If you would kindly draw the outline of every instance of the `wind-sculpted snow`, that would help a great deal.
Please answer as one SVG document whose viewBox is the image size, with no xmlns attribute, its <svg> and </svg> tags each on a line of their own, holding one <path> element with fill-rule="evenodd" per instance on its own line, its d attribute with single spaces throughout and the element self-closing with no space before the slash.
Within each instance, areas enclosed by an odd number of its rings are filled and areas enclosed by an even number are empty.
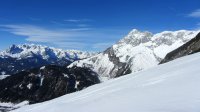
<svg viewBox="0 0 200 112">
<path fill-rule="evenodd" d="M 95 85 L 85 89 L 82 91 L 67 95 L 45 102 L 27 106 L 20 108 L 11 112 L 67 112 L 65 111 L 74 112 L 200 112 L 200 88 L 199 90 L 200 83 L 200 74 L 199 76 L 200 68 L 199 70 L 200 62 L 200 53 L 190 55 L 175 60 L 138 73 L 132 74 L 113 79 L 97 85 Z"/>
<path fill-rule="evenodd" d="M 71 64 L 69 67 L 71 67 L 75 65 L 78 66 L 86 66 L 92 69 L 98 73 L 103 79 L 108 79 L 118 77 L 132 72 L 136 72 L 150 68 L 155 66 L 164 58 L 166 54 L 177 48 L 190 40 L 196 36 L 199 31 L 189 31 L 185 30 L 173 31 L 165 31 L 160 33 L 154 34 L 151 33 L 146 31 L 144 32 L 139 31 L 135 29 L 134 29 L 126 36 L 117 43 L 112 46 L 103 52 L 97 55 L 87 59 L 78 61 Z"/>
</svg>

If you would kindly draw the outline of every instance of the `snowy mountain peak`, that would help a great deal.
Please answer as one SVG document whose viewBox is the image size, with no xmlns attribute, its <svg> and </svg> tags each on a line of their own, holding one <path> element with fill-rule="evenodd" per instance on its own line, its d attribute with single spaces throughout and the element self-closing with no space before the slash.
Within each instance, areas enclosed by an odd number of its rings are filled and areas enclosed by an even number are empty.
<svg viewBox="0 0 200 112">
<path fill-rule="evenodd" d="M 133 29 L 129 32 L 132 33 L 134 33 L 141 32 L 137 29 Z"/>
<path fill-rule="evenodd" d="M 152 41 L 154 41 L 158 44 L 165 44 L 170 45 L 174 42 L 178 40 L 186 42 L 187 41 L 189 40 L 187 39 L 192 39 L 193 37 L 197 35 L 198 32 L 200 32 L 200 31 L 196 31 L 183 30 L 180 30 L 176 31 L 164 31 L 160 33 L 155 34 L 152 39 Z"/>
<path fill-rule="evenodd" d="M 6 50 L 7 54 L 8 53 L 14 54 L 22 52 L 23 50 L 19 48 L 19 47 L 14 44 L 10 46 L 9 49 Z"/>
<path fill-rule="evenodd" d="M 70 59 L 72 58 L 83 59 L 91 56 L 95 54 L 95 53 L 86 52 L 75 50 L 66 50 L 58 49 L 51 47 L 39 45 L 32 44 L 28 44 L 14 45 L 14 44 L 10 46 L 6 51 L 0 52 L 1 57 L 2 56 L 6 56 L 14 58 L 24 58 L 30 55 L 31 54 L 33 54 L 43 57 L 43 59 L 52 58 L 58 58 L 58 59 L 62 58 L 66 58 Z"/>
<path fill-rule="evenodd" d="M 0 75 L 4 73 L 7 75 L 14 74 L 26 69 L 36 68 L 39 67 L 52 64 L 55 65 L 63 66 L 68 65 L 75 61 L 87 58 L 96 54 L 96 53 L 85 52 L 81 51 L 73 50 L 68 50 L 56 49 L 56 48 L 39 45 L 31 44 L 23 44 L 21 45 L 11 45 L 7 50 L 0 52 Z"/>
<path fill-rule="evenodd" d="M 144 43 L 150 41 L 150 40 L 153 35 L 152 33 L 145 31 L 143 32 L 136 29 L 133 29 L 129 34 L 119 41 L 119 44 L 125 44 L 123 43 L 128 44 L 130 44 L 134 46 L 136 46 L 142 43 Z"/>
</svg>

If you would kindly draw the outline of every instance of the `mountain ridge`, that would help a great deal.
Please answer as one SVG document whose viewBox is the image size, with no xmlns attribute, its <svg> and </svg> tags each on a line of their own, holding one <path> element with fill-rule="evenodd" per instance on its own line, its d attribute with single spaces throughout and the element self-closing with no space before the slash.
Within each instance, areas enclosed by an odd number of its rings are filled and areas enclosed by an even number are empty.
<svg viewBox="0 0 200 112">
<path fill-rule="evenodd" d="M 22 44 L 20 45 L 14 45 L 10 46 L 7 50 L 0 52 L 0 75 L 2 74 L 7 75 L 14 74 L 23 70 L 30 69 L 43 66 L 52 64 L 61 66 L 68 65 L 76 60 L 85 59 L 97 53 L 91 52 L 87 52 L 75 50 L 67 50 L 57 49 L 53 47 L 44 46 L 40 45 L 30 44 Z"/>
<path fill-rule="evenodd" d="M 131 72 L 138 72 L 142 70 L 150 68 L 157 65 L 164 57 L 167 53 L 177 48 L 196 36 L 199 31 L 182 30 L 174 31 L 162 31 L 164 32 L 154 34 L 150 32 L 146 31 L 143 32 L 135 29 L 133 29 L 129 34 L 120 40 L 109 48 L 103 52 L 99 54 L 83 60 L 73 62 L 69 67 L 76 66 L 86 66 L 92 69 L 104 78 L 107 79 L 114 78 Z M 115 62 L 120 63 L 122 63 L 116 66 Z M 126 71 L 130 71 L 128 72 L 126 73 Z M 113 56 L 113 59 L 109 59 L 112 58 Z"/>
<path fill-rule="evenodd" d="M 165 57 L 159 64 L 162 64 L 173 60 L 181 57 L 195 53 L 200 51 L 200 33 L 198 33 L 198 35 L 194 38 L 192 39 L 188 42 L 184 44 L 178 48 L 174 50 L 173 51 L 168 53 Z"/>
</svg>

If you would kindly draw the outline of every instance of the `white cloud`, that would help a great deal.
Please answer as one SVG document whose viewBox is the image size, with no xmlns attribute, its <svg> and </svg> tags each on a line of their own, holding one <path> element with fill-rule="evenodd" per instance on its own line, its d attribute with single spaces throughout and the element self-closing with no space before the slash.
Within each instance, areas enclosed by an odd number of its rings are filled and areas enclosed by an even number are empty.
<svg viewBox="0 0 200 112">
<path fill-rule="evenodd" d="M 85 28 L 67 29 L 53 29 L 47 28 L 31 25 L 27 25 L 21 24 L 23 25 L 0 25 L 1 30 L 7 31 L 13 34 L 18 35 L 24 37 L 26 41 L 30 42 L 41 43 L 45 43 L 53 45 L 60 48 L 66 49 L 70 49 L 89 50 L 94 50 L 96 51 L 103 50 L 112 45 L 111 41 L 115 38 L 120 36 L 120 34 L 116 33 L 116 32 L 103 29 L 104 30 L 96 29 Z"/>
<path fill-rule="evenodd" d="M 25 36 L 29 37 L 26 39 L 27 41 L 38 42 L 47 42 L 62 41 L 68 39 L 68 37 L 72 37 L 75 36 L 73 33 L 69 32 L 62 30 L 64 31 L 57 30 L 59 31 L 53 30 L 51 30 L 35 26 L 29 25 L 1 25 L 1 27 L 7 28 L 4 30 L 6 30 L 16 35 Z"/>
<path fill-rule="evenodd" d="M 80 42 L 59 42 L 54 44 L 57 46 L 59 46 L 63 48 L 72 49 L 79 49 L 80 50 L 87 47 L 88 45 L 88 44 Z"/>
<path fill-rule="evenodd" d="M 93 45 L 94 50 L 95 49 L 104 50 L 109 47 L 110 47 L 115 43 L 111 42 L 106 42 L 108 43 L 97 43 Z"/>
<path fill-rule="evenodd" d="M 81 27 L 89 27 L 91 25 L 85 24 L 79 24 L 76 26 Z"/>
<path fill-rule="evenodd" d="M 200 9 L 198 9 L 192 12 L 187 16 L 191 17 L 200 18 Z"/>
<path fill-rule="evenodd" d="M 69 20 L 65 20 L 63 21 L 72 22 L 80 22 L 82 20 L 71 19 L 67 19 Z"/>
<path fill-rule="evenodd" d="M 88 36 L 89 35 L 85 32 L 89 29 L 87 28 L 67 29 L 48 29 L 36 26 L 30 25 L 1 25 L 0 27 L 5 28 L 2 30 L 7 31 L 13 34 L 21 36 L 25 36 L 27 41 L 32 42 L 37 42 L 48 43 L 56 45 L 63 48 L 72 48 L 73 45 L 74 47 L 75 48 L 80 48 L 85 46 L 85 44 L 80 42 L 78 41 L 80 41 Z"/>
<path fill-rule="evenodd" d="M 78 23 L 83 22 L 89 22 L 93 20 L 90 19 L 67 19 L 63 21 L 70 22 Z"/>
</svg>

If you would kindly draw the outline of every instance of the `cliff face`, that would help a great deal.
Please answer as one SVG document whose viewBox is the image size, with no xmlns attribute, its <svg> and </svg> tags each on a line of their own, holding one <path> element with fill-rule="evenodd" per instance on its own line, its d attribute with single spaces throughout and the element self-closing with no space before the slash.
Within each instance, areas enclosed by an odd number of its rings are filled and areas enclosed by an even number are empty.
<svg viewBox="0 0 200 112">
<path fill-rule="evenodd" d="M 160 64 L 168 62 L 181 57 L 195 53 L 200 51 L 200 32 L 195 38 L 191 39 L 191 40 L 180 47 L 171 52 L 167 54 L 165 58 L 160 62 Z"/>
</svg>

